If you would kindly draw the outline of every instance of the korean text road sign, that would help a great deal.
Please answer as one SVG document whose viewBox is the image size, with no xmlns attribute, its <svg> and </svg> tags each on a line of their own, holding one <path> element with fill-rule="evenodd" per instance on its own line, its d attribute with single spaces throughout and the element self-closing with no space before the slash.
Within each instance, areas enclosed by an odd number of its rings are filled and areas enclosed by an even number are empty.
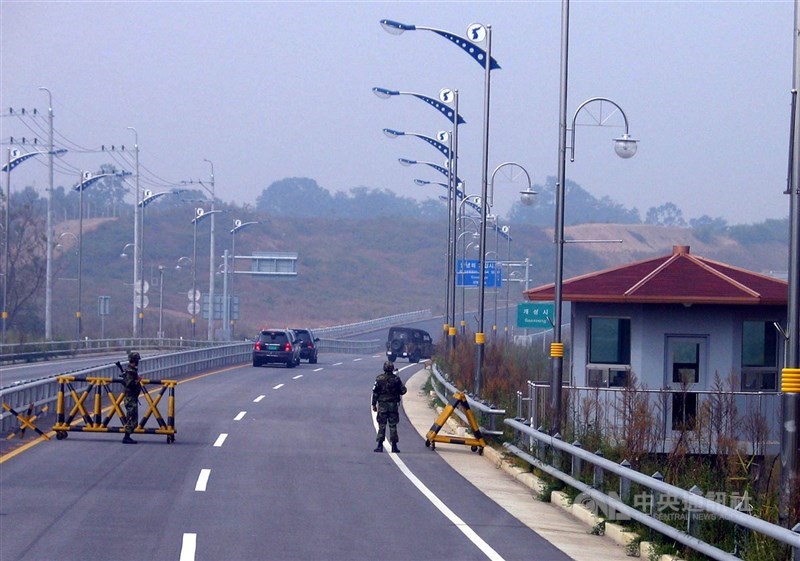
<svg viewBox="0 0 800 561">
<path fill-rule="evenodd" d="M 524 328 L 543 328 L 548 329 L 553 327 L 554 305 L 552 302 L 524 302 L 517 305 L 517 327 Z"/>
</svg>

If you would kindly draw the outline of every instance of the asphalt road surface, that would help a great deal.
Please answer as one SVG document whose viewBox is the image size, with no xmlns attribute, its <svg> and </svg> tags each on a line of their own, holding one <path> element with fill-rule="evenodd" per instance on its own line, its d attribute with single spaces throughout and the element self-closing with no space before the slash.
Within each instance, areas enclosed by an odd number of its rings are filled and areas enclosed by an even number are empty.
<svg viewBox="0 0 800 561">
<path fill-rule="evenodd" d="M 353 561 L 358 560 L 504 560 L 564 561 L 568 558 L 493 502 L 428 449 L 402 414 L 399 429 L 401 454 L 375 453 L 375 426 L 370 404 L 371 387 L 384 359 L 382 354 L 362 357 L 324 354 L 317 365 L 253 367 L 249 365 L 224 369 L 181 381 L 176 389 L 176 442 L 167 445 L 165 436 L 139 435 L 137 445 L 122 445 L 120 434 L 68 433 L 68 439 L 46 441 L 20 448 L 0 458 L 0 560 L 122 561 L 263 560 Z M 421 367 L 398 362 L 404 380 Z"/>
</svg>

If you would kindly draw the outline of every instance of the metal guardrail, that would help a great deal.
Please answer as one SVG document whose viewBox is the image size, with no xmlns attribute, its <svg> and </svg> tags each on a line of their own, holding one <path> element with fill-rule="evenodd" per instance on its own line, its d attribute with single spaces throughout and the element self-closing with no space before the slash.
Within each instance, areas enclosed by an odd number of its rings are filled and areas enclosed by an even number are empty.
<svg viewBox="0 0 800 561">
<path fill-rule="evenodd" d="M 430 309 L 416 311 L 398 314 L 361 322 L 331 327 L 317 328 L 313 330 L 320 337 L 324 336 L 331 339 L 336 339 L 379 329 L 390 327 L 399 323 L 419 321 L 432 317 L 432 313 Z"/>
<path fill-rule="evenodd" d="M 470 395 L 464 392 L 467 396 L 467 401 L 471 410 L 478 412 L 478 420 L 480 427 L 481 433 L 498 436 L 503 434 L 503 431 L 497 428 L 497 420 L 505 416 L 506 412 L 505 409 L 497 409 L 494 406 L 483 401 L 473 399 Z M 448 403 L 453 394 L 459 390 L 448 381 L 434 362 L 431 369 L 433 376 L 438 383 L 445 388 L 446 392 L 440 391 L 436 384 L 433 385 L 434 391 L 442 402 Z M 470 425 L 466 415 L 456 408 L 454 412 L 461 418 L 463 422 Z M 482 423 L 484 420 L 488 420 L 489 426 L 487 429 Z"/>
<path fill-rule="evenodd" d="M 207 370 L 225 366 L 246 363 L 252 359 L 252 343 L 246 342 L 170 353 L 157 356 L 143 357 L 140 363 L 140 372 L 144 377 L 176 379 Z M 55 373 L 50 377 L 0 389 L 0 401 L 19 411 L 33 404 L 37 409 L 55 402 L 58 394 L 57 376 L 61 373 Z M 82 370 L 81 374 L 105 378 L 118 378 L 118 370 L 114 363 Z M 4 410 L 0 415 L 0 431 L 8 433 L 16 416 Z M 76 385 L 77 390 L 83 388 Z"/>
<path fill-rule="evenodd" d="M 0 345 L 0 363 L 31 362 L 56 358 L 105 352 L 125 351 L 132 348 L 141 350 L 156 349 L 191 348 L 213 346 L 217 343 L 205 341 L 182 339 L 150 338 L 111 338 L 109 339 L 90 339 L 67 341 L 36 342 Z"/>
<path fill-rule="evenodd" d="M 327 352 L 347 354 L 367 354 L 385 351 L 385 341 L 379 340 L 360 340 L 330 339 L 320 338 L 317 347 L 320 352 Z"/>
<path fill-rule="evenodd" d="M 766 423 L 767 419 L 778 418 L 780 414 L 780 392 L 748 392 L 710 389 L 706 390 L 660 388 L 588 387 L 564 385 L 563 390 L 569 422 L 577 427 L 578 434 L 587 422 L 613 439 L 623 438 L 626 417 L 633 403 L 641 403 L 651 416 L 648 440 L 652 442 L 650 452 L 666 453 L 675 445 L 672 423 L 685 424 L 690 418 L 678 418 L 673 399 L 685 400 L 689 396 L 696 400 L 696 416 L 701 420 L 701 413 L 711 405 L 729 401 L 732 409 L 738 412 L 737 417 L 750 416 L 765 420 L 766 432 L 758 438 L 744 434 L 743 428 L 735 435 L 742 444 L 751 448 L 754 453 L 772 452 L 780 440 L 779 427 Z M 527 398 L 517 391 L 517 418 L 528 418 L 531 426 L 546 426 L 550 389 L 550 384 L 527 381 Z M 701 453 L 716 448 L 712 433 L 702 433 L 684 442 L 692 453 Z"/>
<path fill-rule="evenodd" d="M 602 471 L 613 473 L 619 477 L 621 487 L 632 482 L 650 490 L 652 499 L 651 505 L 655 505 L 655 496 L 667 496 L 691 506 L 694 512 L 702 511 L 737 525 L 765 535 L 793 548 L 794 559 L 800 560 L 800 523 L 791 530 L 765 521 L 697 494 L 663 482 L 655 477 L 649 476 L 591 453 L 579 447 L 565 443 L 558 438 L 532 428 L 517 419 L 505 419 L 504 423 L 537 442 L 533 449 L 540 453 L 546 447 L 568 454 L 571 458 L 572 474 L 568 474 L 510 443 L 505 443 L 504 447 L 518 457 L 579 490 L 587 497 L 609 510 L 615 511 L 639 522 L 650 528 L 711 558 L 720 561 L 738 561 L 739 558 L 666 523 L 656 517 L 632 507 L 617 498 L 604 493 L 596 484 L 591 486 L 579 480 L 578 475 L 581 469 L 581 461 L 595 466 L 595 481 L 603 481 Z"/>
</svg>

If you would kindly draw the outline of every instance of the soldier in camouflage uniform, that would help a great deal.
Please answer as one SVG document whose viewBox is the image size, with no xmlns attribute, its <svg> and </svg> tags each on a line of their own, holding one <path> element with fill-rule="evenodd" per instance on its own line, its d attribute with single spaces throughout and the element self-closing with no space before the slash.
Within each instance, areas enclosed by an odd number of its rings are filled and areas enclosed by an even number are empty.
<svg viewBox="0 0 800 561">
<path fill-rule="evenodd" d="M 124 402 L 126 414 L 125 421 L 125 435 L 123 439 L 123 443 L 132 444 L 138 443 L 131 436 L 138 424 L 138 399 L 141 388 L 140 384 L 141 378 L 138 372 L 138 366 L 140 359 L 140 354 L 134 351 L 129 353 L 128 358 L 128 365 L 123 374 L 123 383 L 125 395 Z"/>
<path fill-rule="evenodd" d="M 383 367 L 383 373 L 377 376 L 372 393 L 372 409 L 377 412 L 378 431 L 377 436 L 377 445 L 374 452 L 382 452 L 387 422 L 390 430 L 391 452 L 396 453 L 400 452 L 397 446 L 398 439 L 397 426 L 399 419 L 399 404 L 401 400 L 401 396 L 405 394 L 407 390 L 399 377 L 395 374 L 394 363 L 386 360 Z"/>
</svg>

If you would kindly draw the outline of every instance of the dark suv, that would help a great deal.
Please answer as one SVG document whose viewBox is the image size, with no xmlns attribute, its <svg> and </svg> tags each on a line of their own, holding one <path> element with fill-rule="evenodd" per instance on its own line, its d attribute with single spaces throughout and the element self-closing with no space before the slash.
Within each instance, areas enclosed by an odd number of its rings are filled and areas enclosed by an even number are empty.
<svg viewBox="0 0 800 561">
<path fill-rule="evenodd" d="M 319 341 L 319 338 L 315 337 L 312 331 L 306 328 L 291 328 L 300 344 L 300 358 L 307 361 L 311 364 L 317 364 L 318 350 L 315 343 Z"/>
<path fill-rule="evenodd" d="M 386 346 L 386 355 L 389 360 L 394 361 L 399 357 L 408 358 L 410 362 L 414 363 L 418 362 L 422 358 L 431 358 L 433 353 L 434 347 L 432 339 L 429 333 L 420 329 L 405 327 L 392 327 L 389 331 Z"/>
<path fill-rule="evenodd" d="M 288 368 L 292 368 L 300 363 L 300 345 L 291 330 L 285 329 L 267 329 L 260 332 L 258 337 L 255 341 L 252 356 L 252 363 L 254 367 L 269 363 L 280 363 L 285 364 Z"/>
</svg>

